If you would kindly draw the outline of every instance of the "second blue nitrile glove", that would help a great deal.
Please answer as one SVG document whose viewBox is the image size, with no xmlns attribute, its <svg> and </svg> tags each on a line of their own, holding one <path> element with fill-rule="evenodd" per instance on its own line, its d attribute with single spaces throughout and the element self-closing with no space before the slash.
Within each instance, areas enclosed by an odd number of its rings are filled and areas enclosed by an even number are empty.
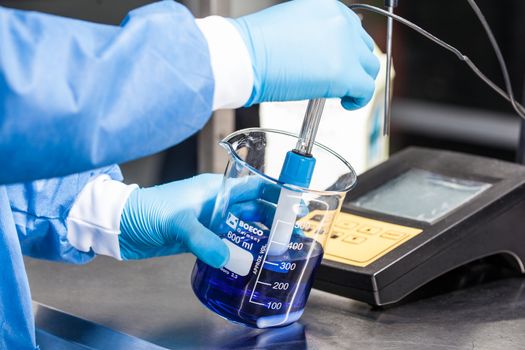
<svg viewBox="0 0 525 350">
<path fill-rule="evenodd" d="M 205 174 L 199 176 L 154 187 L 134 190 L 125 204 L 121 217 L 119 242 L 121 256 L 124 260 L 145 258 L 191 252 L 204 262 L 214 267 L 223 267 L 229 259 L 229 252 L 227 247 L 218 236 L 203 225 L 209 223 L 216 197 L 222 182 L 222 176 L 215 174 Z"/>
<path fill-rule="evenodd" d="M 335 0 L 296 0 L 287 2 L 232 21 L 242 36 L 250 54 L 254 76 L 254 87 L 247 105 L 268 101 L 282 101 L 337 97 L 342 98 L 342 105 L 347 109 L 357 109 L 367 104 L 373 95 L 376 77 L 380 67 L 378 59 L 373 54 L 374 42 L 362 27 L 359 17 L 343 4 Z"/>
</svg>

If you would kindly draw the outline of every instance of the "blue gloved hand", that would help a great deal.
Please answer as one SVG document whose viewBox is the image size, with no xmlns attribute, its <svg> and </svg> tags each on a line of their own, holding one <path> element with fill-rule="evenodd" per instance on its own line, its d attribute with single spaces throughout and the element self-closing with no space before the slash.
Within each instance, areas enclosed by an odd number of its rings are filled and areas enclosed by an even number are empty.
<svg viewBox="0 0 525 350">
<path fill-rule="evenodd" d="M 121 218 L 120 226 L 121 232 L 119 239 L 121 256 L 124 260 L 145 258 L 191 252 L 204 262 L 216 268 L 224 266 L 229 258 L 229 252 L 227 247 L 216 234 L 205 227 L 209 223 L 216 197 L 221 185 L 223 176 L 216 174 L 206 174 L 154 187 L 134 190 L 125 205 Z"/>
<path fill-rule="evenodd" d="M 254 74 L 254 87 L 247 105 L 267 101 L 276 101 L 299 100 L 326 97 L 341 97 L 344 109 L 357 109 L 367 104 L 372 97 L 375 87 L 374 81 L 380 68 L 378 59 L 373 55 L 374 42 L 362 27 L 359 17 L 343 4 L 335 0 L 296 0 L 283 3 L 254 14 L 232 20 L 245 42 L 251 57 Z"/>
</svg>

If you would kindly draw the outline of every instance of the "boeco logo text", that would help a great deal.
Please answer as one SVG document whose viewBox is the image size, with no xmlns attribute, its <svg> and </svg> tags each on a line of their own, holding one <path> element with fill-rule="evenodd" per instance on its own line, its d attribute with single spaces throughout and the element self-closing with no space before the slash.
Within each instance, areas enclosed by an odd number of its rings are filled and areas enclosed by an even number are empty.
<svg viewBox="0 0 525 350">
<path fill-rule="evenodd" d="M 228 213 L 227 219 L 226 220 L 226 224 L 234 230 L 235 230 L 239 227 L 247 231 L 262 237 L 263 233 L 264 232 L 260 229 L 249 224 L 244 222 L 237 217 L 231 213 Z"/>
<path fill-rule="evenodd" d="M 236 230 L 238 223 L 239 219 L 234 215 L 232 213 L 228 213 L 227 220 L 226 219 L 226 224 L 232 228 L 232 229 Z"/>
</svg>

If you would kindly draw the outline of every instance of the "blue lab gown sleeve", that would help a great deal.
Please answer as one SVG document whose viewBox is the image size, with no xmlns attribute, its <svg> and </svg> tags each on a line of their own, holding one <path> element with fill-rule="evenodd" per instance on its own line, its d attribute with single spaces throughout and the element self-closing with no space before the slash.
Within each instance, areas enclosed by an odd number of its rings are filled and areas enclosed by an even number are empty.
<svg viewBox="0 0 525 350">
<path fill-rule="evenodd" d="M 95 256 L 94 252 L 83 252 L 76 249 L 68 242 L 66 221 L 69 212 L 77 196 L 89 181 L 102 174 L 108 174 L 113 180 L 122 180 L 122 175 L 118 166 L 113 166 L 71 175 L 65 177 L 40 180 L 25 183 L 6 185 L 5 188 L 9 199 L 9 203 L 23 254 L 28 256 L 55 261 L 60 261 L 72 263 L 85 263 L 89 261 Z"/>
<path fill-rule="evenodd" d="M 0 183 L 11 183 L 66 175 L 126 161 L 157 152 L 180 142 L 202 127 L 211 114 L 214 84 L 207 42 L 196 25 L 193 17 L 185 7 L 172 1 L 163 1 L 131 11 L 120 26 L 109 26 L 38 13 L 14 10 L 0 7 Z"/>
<path fill-rule="evenodd" d="M 5 186 L 0 186 L 0 264 L 1 268 L 0 279 L 0 349 L 11 349 L 32 350 L 36 349 L 35 336 L 35 330 L 31 305 L 31 298 L 20 245 L 17 237 L 14 223 L 10 208 Z"/>
<path fill-rule="evenodd" d="M 122 180 L 118 166 L 112 166 L 63 177 L 9 185 L 0 185 L 0 264 L 2 271 L 0 275 L 0 349 L 37 350 L 34 324 L 29 287 L 22 254 L 57 261 L 63 261 L 75 263 L 84 263 L 95 257 L 93 252 L 81 252 L 72 247 L 67 240 L 66 221 L 69 212 L 79 193 L 89 181 L 102 174 L 107 174 L 115 180 Z"/>
</svg>

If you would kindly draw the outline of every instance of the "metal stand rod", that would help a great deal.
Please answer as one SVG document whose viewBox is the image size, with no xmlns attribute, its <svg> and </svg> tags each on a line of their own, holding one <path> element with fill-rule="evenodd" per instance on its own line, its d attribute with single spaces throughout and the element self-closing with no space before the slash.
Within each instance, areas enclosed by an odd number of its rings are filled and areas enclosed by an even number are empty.
<svg viewBox="0 0 525 350">
<path fill-rule="evenodd" d="M 385 93 L 384 112 L 383 135 L 387 136 L 390 132 L 391 106 L 391 80 L 392 58 L 392 46 L 393 24 L 393 18 L 388 16 L 387 23 L 386 53 L 386 78 Z M 390 4 L 386 7 L 389 13 L 393 13 L 395 7 Z"/>
<path fill-rule="evenodd" d="M 516 152 L 516 163 L 521 164 L 525 164 L 525 120 L 521 119 L 520 127 L 520 131 L 518 141 Z"/>
<path fill-rule="evenodd" d="M 518 142 L 516 152 L 516 163 L 521 164 L 525 164 L 525 119 L 521 118 L 520 123 L 520 130 L 518 138 Z M 524 82 L 523 91 L 522 101 L 525 101 L 525 84 Z"/>
</svg>

